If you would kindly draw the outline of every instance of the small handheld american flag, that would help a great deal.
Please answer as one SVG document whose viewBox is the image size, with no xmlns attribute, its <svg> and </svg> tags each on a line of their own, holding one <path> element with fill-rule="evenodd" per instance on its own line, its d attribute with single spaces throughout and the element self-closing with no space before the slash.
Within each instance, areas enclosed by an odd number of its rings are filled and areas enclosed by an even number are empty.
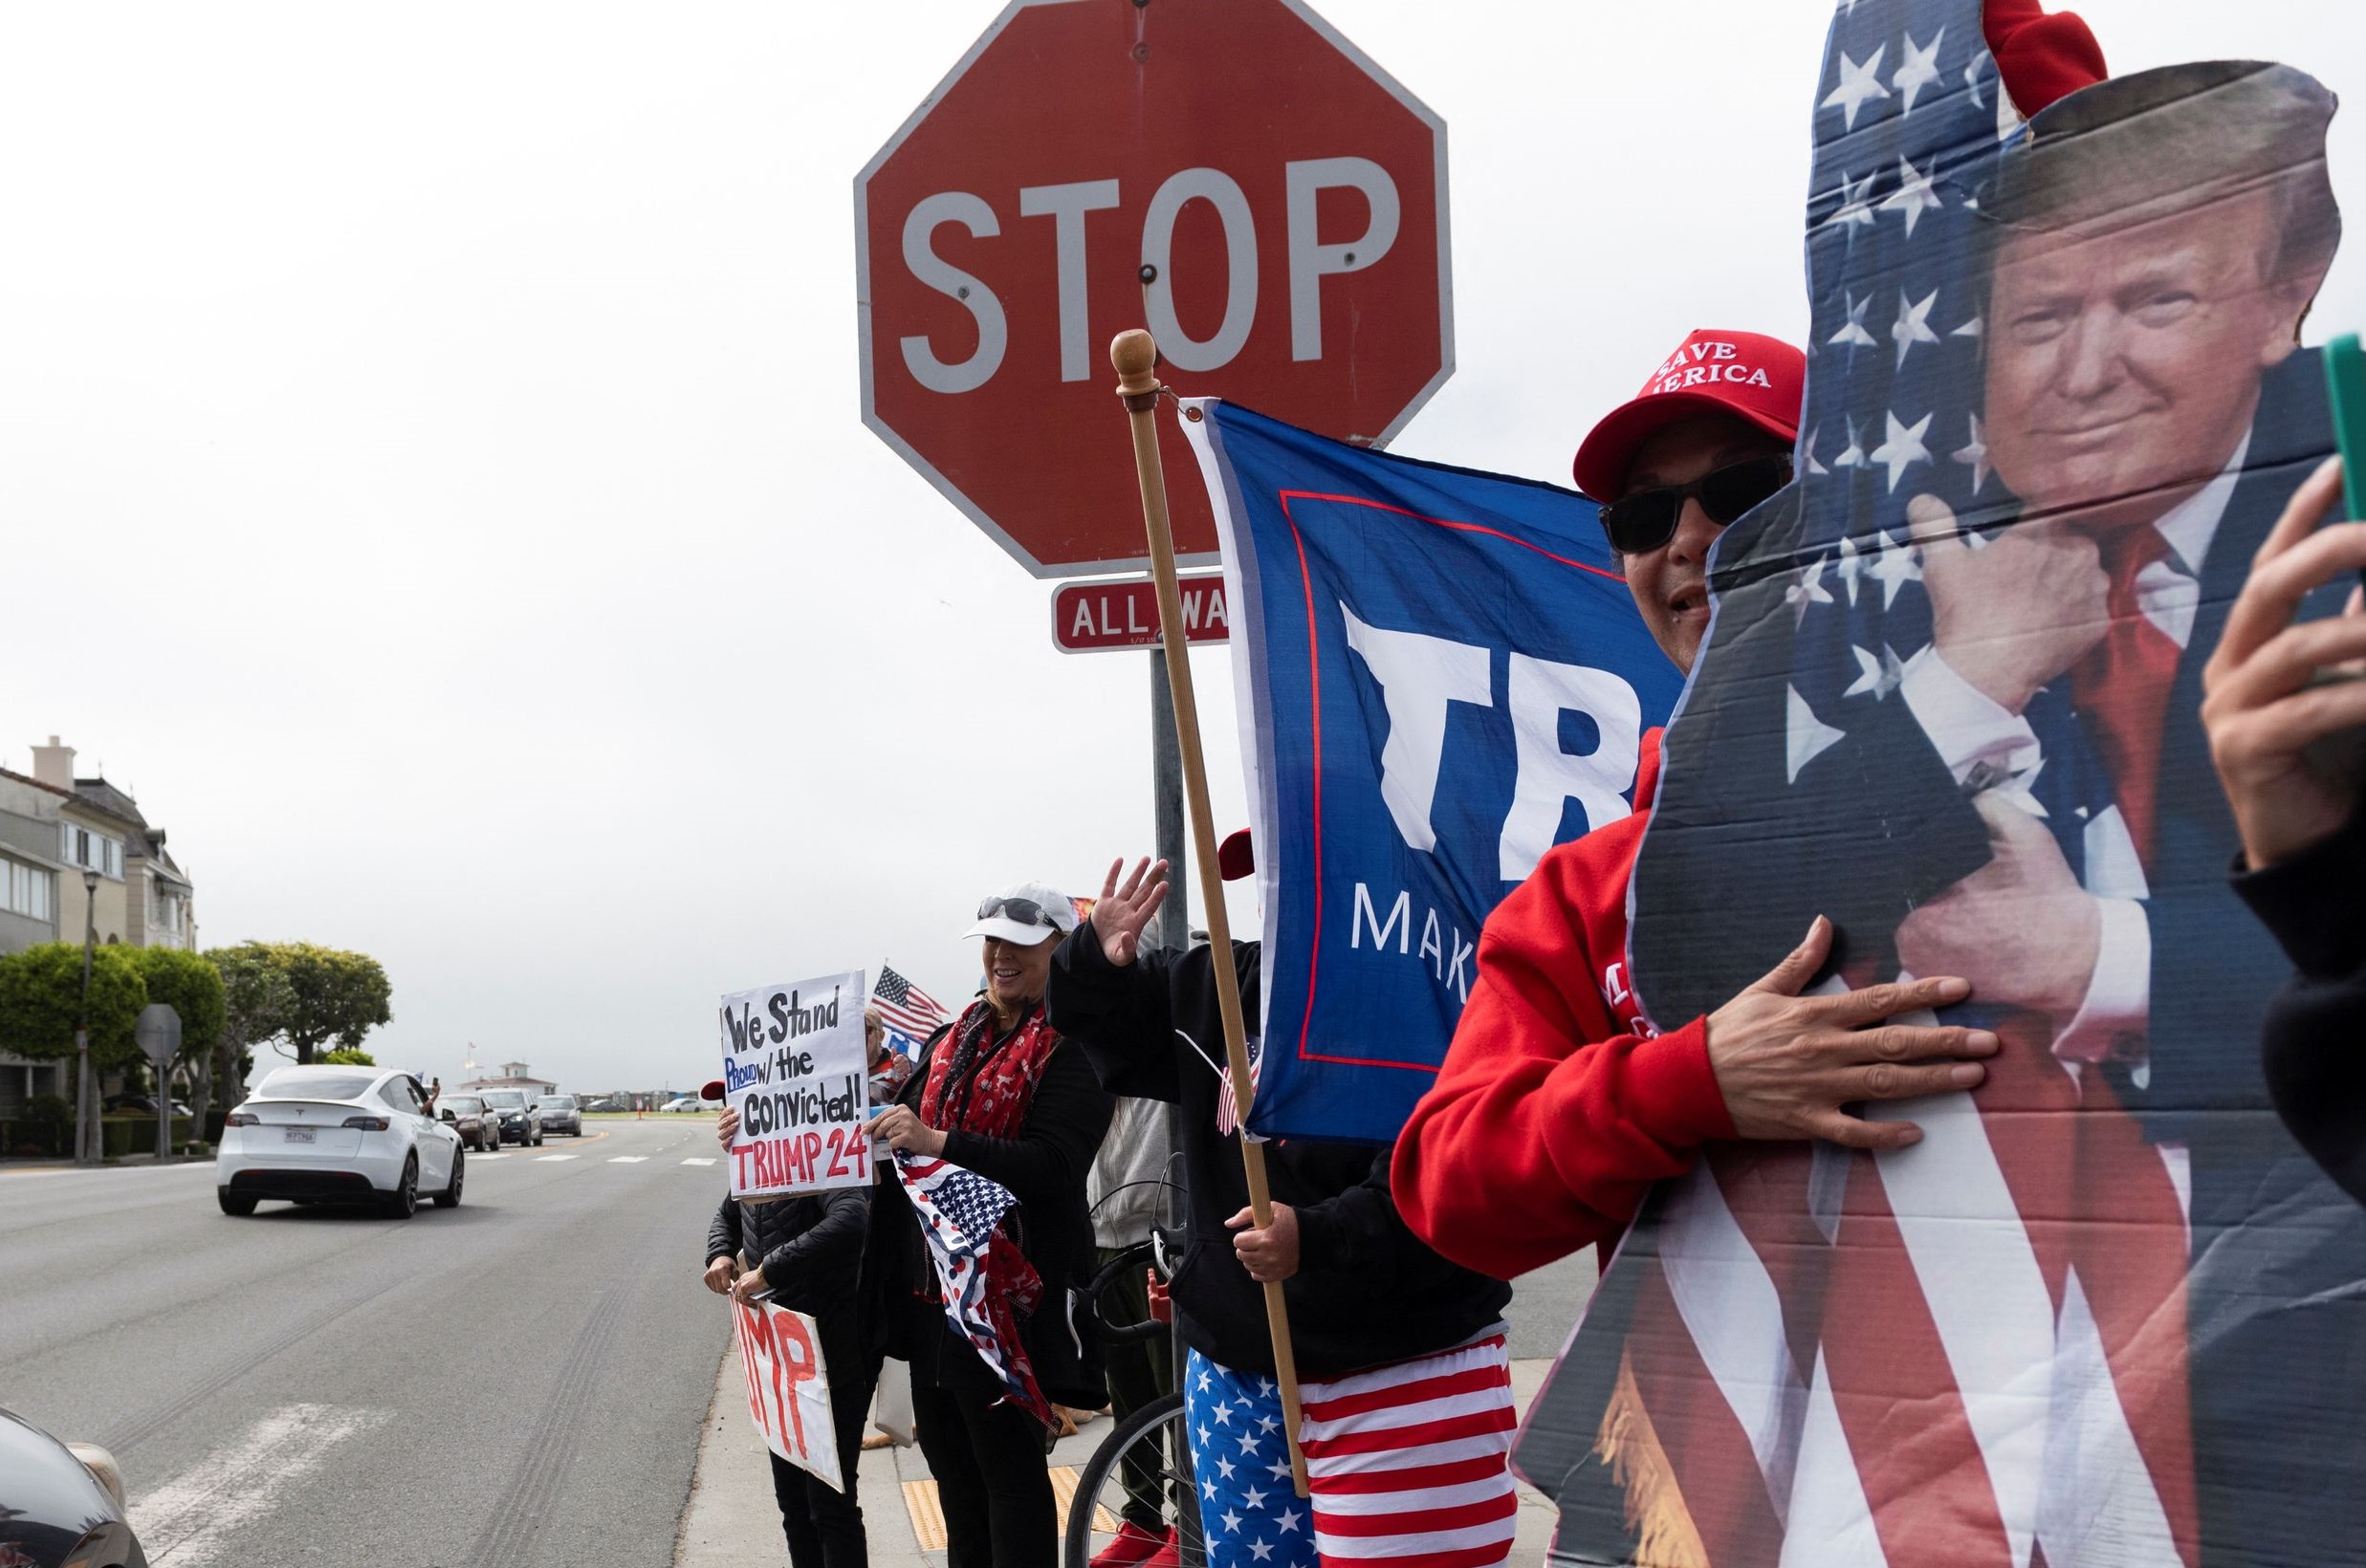
<svg viewBox="0 0 2366 1568">
<path fill-rule="evenodd" d="M 920 1043 L 952 1019 L 952 1014 L 931 995 L 883 962 L 869 1001 L 877 1009 L 889 1034 L 889 1046 L 907 1056 L 916 1056 Z"/>
</svg>

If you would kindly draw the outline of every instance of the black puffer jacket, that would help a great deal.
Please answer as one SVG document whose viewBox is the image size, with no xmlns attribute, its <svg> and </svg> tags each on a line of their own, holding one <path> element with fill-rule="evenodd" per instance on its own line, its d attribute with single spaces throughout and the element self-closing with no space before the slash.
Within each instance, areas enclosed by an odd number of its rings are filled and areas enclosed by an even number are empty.
<svg viewBox="0 0 2366 1568">
<path fill-rule="evenodd" d="M 856 1285 L 868 1228 L 869 1193 L 864 1188 L 847 1188 L 769 1202 L 745 1204 L 726 1196 L 710 1225 L 706 1261 L 745 1252 L 756 1262 L 779 1305 L 827 1321 L 849 1317 L 857 1299 Z"/>
<path fill-rule="evenodd" d="M 1002 1185 L 1019 1202 L 1003 1225 L 1044 1283 L 1043 1303 L 1020 1327 L 1039 1385 L 1054 1403 L 1092 1409 L 1104 1402 L 1102 1346 L 1087 1328 L 1075 1323 L 1096 1261 L 1084 1180 L 1114 1112 L 1114 1100 L 1102 1090 L 1083 1054 L 1072 1042 L 1062 1041 L 1047 1057 L 1016 1139 L 1001 1139 L 957 1130 L 949 1133 L 943 1159 Z M 967 1341 L 954 1334 L 944 1314 L 934 1269 L 916 1215 L 889 1162 L 883 1161 L 874 1191 L 873 1232 L 864 1257 L 863 1301 L 877 1351 L 909 1361 L 915 1383 L 996 1396 L 1002 1389 Z M 918 1113 L 933 1053 L 949 1047 L 950 1032 L 942 1029 L 929 1040 L 896 1101 Z M 1015 1031 L 998 1034 L 981 1056 L 981 1067 Z"/>
<path fill-rule="evenodd" d="M 1181 956 L 1153 951 L 1122 968 L 1109 963 L 1089 919 L 1055 953 L 1046 998 L 1054 1025 L 1084 1048 L 1103 1085 L 1112 1093 L 1177 1103 L 1192 1233 L 1171 1285 L 1181 1337 L 1203 1354 L 1237 1371 L 1271 1373 L 1273 1361 L 1261 1290 L 1240 1263 L 1224 1222 L 1249 1204 L 1238 1137 L 1216 1128 L 1219 1078 L 1181 1036 L 1186 1034 L 1218 1062 L 1224 1049 L 1210 947 L 1201 943 Z M 1302 1266 L 1282 1287 L 1299 1368 L 1303 1376 L 1327 1376 L 1451 1348 L 1501 1319 L 1511 1287 L 1451 1263 L 1418 1240 L 1403 1223 L 1389 1187 L 1390 1148 L 1286 1140 L 1265 1145 L 1270 1196 L 1297 1213 Z M 1232 945 L 1249 1032 L 1256 1033 L 1260 969 L 1258 944 Z"/>
</svg>

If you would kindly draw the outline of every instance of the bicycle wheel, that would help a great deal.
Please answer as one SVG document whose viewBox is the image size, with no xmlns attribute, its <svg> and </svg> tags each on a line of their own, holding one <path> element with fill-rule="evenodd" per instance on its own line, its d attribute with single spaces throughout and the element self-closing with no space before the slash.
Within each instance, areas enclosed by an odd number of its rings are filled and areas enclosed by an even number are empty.
<svg viewBox="0 0 2366 1568">
<path fill-rule="evenodd" d="M 1153 1497 L 1160 1516 L 1155 1532 L 1174 1531 L 1183 1568 L 1204 1568 L 1207 1558 L 1192 1469 L 1182 1393 L 1169 1394 L 1132 1412 L 1102 1442 L 1082 1470 L 1068 1514 L 1065 1541 L 1065 1568 L 1088 1568 L 1093 1555 L 1111 1542 L 1114 1523 L 1126 1517 L 1129 1502 L 1137 1509 Z M 1137 1502 L 1128 1488 L 1128 1479 L 1146 1497 Z"/>
</svg>

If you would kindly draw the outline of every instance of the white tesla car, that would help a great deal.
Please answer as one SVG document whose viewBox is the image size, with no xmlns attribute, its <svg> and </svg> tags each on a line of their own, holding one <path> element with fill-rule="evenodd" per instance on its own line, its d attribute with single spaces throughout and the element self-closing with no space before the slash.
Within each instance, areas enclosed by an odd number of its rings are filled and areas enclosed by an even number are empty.
<svg viewBox="0 0 2366 1568">
<path fill-rule="evenodd" d="M 457 1132 L 430 1115 L 422 1087 L 406 1073 L 372 1067 L 293 1065 L 274 1069 L 226 1120 L 217 1164 L 217 1195 L 225 1214 L 251 1215 L 260 1200 L 368 1204 L 393 1218 L 409 1218 L 424 1191 L 439 1207 L 456 1207 L 462 1193 L 464 1156 Z"/>
</svg>

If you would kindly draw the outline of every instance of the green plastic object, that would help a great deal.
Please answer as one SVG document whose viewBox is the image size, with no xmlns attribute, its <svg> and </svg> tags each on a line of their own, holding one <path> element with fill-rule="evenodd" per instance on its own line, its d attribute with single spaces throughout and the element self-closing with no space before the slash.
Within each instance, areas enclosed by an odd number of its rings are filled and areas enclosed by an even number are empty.
<svg viewBox="0 0 2366 1568">
<path fill-rule="evenodd" d="M 2327 343 L 2323 355 L 2335 436 L 2343 463 L 2345 496 L 2350 518 L 2366 517 L 2366 352 L 2357 334 L 2348 334 Z"/>
</svg>

